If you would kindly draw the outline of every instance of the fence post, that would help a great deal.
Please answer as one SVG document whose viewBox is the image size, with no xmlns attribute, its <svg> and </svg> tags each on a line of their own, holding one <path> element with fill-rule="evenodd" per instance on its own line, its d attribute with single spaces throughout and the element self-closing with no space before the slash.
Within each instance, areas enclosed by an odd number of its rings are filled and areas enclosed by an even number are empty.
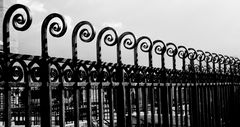
<svg viewBox="0 0 240 127">
<path fill-rule="evenodd" d="M 52 125 L 52 93 L 50 81 L 50 64 L 48 52 L 47 37 L 47 30 L 49 22 L 54 18 L 58 18 L 61 20 L 62 24 L 62 29 L 59 24 L 60 23 L 54 22 L 52 23 L 49 28 L 50 34 L 55 37 L 60 37 L 64 35 L 66 31 L 66 25 L 64 19 L 61 15 L 56 13 L 52 13 L 45 18 L 42 24 L 41 31 L 42 51 L 42 57 L 40 66 L 41 70 L 40 77 L 42 84 L 40 87 L 40 98 L 41 124 L 42 127 L 51 127 Z M 57 32 L 59 33 L 54 33 Z"/>
<path fill-rule="evenodd" d="M 199 125 L 198 121 L 199 119 L 199 105 L 198 100 L 199 102 L 198 95 L 198 87 L 196 83 L 196 76 L 194 64 L 194 61 L 197 57 L 197 52 L 192 48 L 188 48 L 190 64 L 190 69 L 189 69 L 191 76 L 190 74 L 190 79 L 189 79 L 191 84 L 192 84 L 191 88 L 191 92 L 190 94 L 192 99 L 190 104 L 190 108 L 191 107 L 193 108 L 189 110 L 192 111 L 192 116 L 190 116 L 191 121 L 190 119 L 191 126 L 196 127 L 200 126 Z"/>
<path fill-rule="evenodd" d="M 120 71 L 122 70 L 123 72 L 123 69 L 122 65 L 123 65 L 122 61 L 121 50 L 121 45 L 123 41 L 123 45 L 126 49 L 130 49 L 129 50 L 134 48 L 136 43 L 136 39 L 135 35 L 131 32 L 125 32 L 119 36 L 119 39 L 117 45 L 117 60 L 118 66 L 116 67 L 121 70 L 117 70 L 117 72 L 123 73 L 123 74 L 125 73 Z M 131 89 L 131 81 L 129 81 L 129 85 L 126 87 L 128 87 L 126 91 L 127 92 L 126 97 L 129 97 L 126 100 L 128 112 L 128 116 L 126 120 L 127 124 L 125 124 L 129 127 L 133 126 L 132 125 L 132 106 Z M 124 79 L 124 74 L 123 76 L 122 78 Z M 120 96 L 122 98 L 117 98 L 119 99 L 123 98 Z"/>
<path fill-rule="evenodd" d="M 27 30 L 30 26 L 32 22 L 31 16 L 29 10 L 26 6 L 19 4 L 15 4 L 8 9 L 4 17 L 3 22 L 3 33 L 2 31 L 3 37 L 3 51 L 4 55 L 3 74 L 4 72 L 3 78 L 5 83 L 4 84 L 4 118 L 5 126 L 7 127 L 11 127 L 11 87 L 8 82 L 11 80 L 10 70 L 9 66 L 10 62 L 10 59 L 8 55 L 10 54 L 10 40 L 9 25 L 10 19 L 14 12 L 19 9 L 23 9 L 26 14 L 26 15 L 25 19 L 23 15 L 19 13 L 15 14 L 12 20 L 13 24 L 13 26 L 16 30 L 23 31 Z"/>
<path fill-rule="evenodd" d="M 181 125 L 179 126 L 184 126 L 184 117 L 187 117 L 187 115 L 185 116 L 183 116 L 184 112 L 183 111 L 183 100 L 184 100 L 185 104 L 186 102 L 186 100 L 184 99 L 183 99 L 184 93 L 183 94 L 184 91 L 182 91 L 182 89 L 183 87 L 184 89 L 183 90 L 186 90 L 185 89 L 186 84 L 184 85 L 185 76 L 184 75 L 186 72 L 186 59 L 188 56 L 188 51 L 186 47 L 182 46 L 178 46 L 178 51 L 179 49 L 178 55 L 181 60 L 182 58 L 182 73 L 181 75 L 182 79 L 180 79 L 181 83 L 180 81 L 180 86 L 178 90 L 178 94 L 180 106 L 180 120 L 181 124 L 180 122 Z M 185 105 L 185 113 L 187 109 L 186 110 L 187 105 L 186 107 Z"/>
<path fill-rule="evenodd" d="M 157 103 L 158 111 L 157 109 L 158 119 L 158 125 L 161 127 L 162 125 L 162 121 L 161 123 L 162 118 L 161 114 L 162 110 L 161 111 L 162 106 L 161 102 L 162 98 L 161 100 L 161 94 L 162 96 L 160 81 L 161 83 L 161 77 L 160 79 L 161 73 L 160 74 L 161 70 L 155 70 L 158 72 L 156 72 L 158 76 L 156 77 L 158 77 L 157 82 L 160 84 L 157 87 Z M 157 55 L 161 55 L 161 65 L 162 67 L 161 66 L 162 69 L 165 68 L 165 63 L 164 54 L 166 50 L 166 47 L 163 41 L 159 40 L 155 40 L 153 43 L 153 48 L 155 52 Z"/>
<path fill-rule="evenodd" d="M 73 76 L 73 80 L 75 83 L 75 98 L 75 112 L 74 110 L 75 116 L 75 127 L 78 127 L 79 125 L 79 89 L 77 85 L 79 80 L 78 77 L 78 72 L 77 68 L 78 64 L 77 63 L 78 59 L 77 42 L 77 36 L 78 32 L 79 34 L 80 39 L 84 42 L 90 42 L 94 39 L 95 35 L 95 32 L 93 27 L 91 23 L 87 21 L 80 21 L 74 28 L 72 34 L 72 52 Z M 92 117 L 91 98 L 91 85 L 92 84 L 88 83 L 86 87 L 87 108 L 87 122 L 88 126 L 92 126 Z M 90 76 L 88 75 L 89 76 L 86 81 L 90 83 L 90 79 L 89 81 Z M 90 28 L 90 30 L 82 27 L 87 26 Z"/>
<path fill-rule="evenodd" d="M 97 61 L 97 81 L 99 82 L 98 89 L 98 95 L 99 113 L 99 127 L 103 127 L 104 126 L 103 119 L 104 115 L 103 102 L 103 92 L 104 92 L 102 87 L 103 77 L 104 79 L 104 74 L 103 70 L 105 65 L 102 64 L 101 51 L 101 45 L 102 39 L 106 45 L 109 46 L 114 46 L 118 41 L 118 36 L 116 31 L 111 27 L 106 27 L 100 31 L 97 37 L 96 51 Z M 116 114 L 119 115 L 121 113 L 123 113 L 124 114 L 123 116 L 121 115 L 121 117 L 123 117 L 121 122 L 124 123 L 123 125 L 127 123 L 123 120 L 125 120 L 125 112 L 124 111 Z M 119 119 L 121 119 L 122 118 L 118 118 L 119 116 L 116 117 Z M 113 33 L 108 33 L 108 32 L 112 32 Z M 116 121 L 119 123 L 119 120 Z M 117 108 L 119 106 L 118 104 Z M 125 104 L 124 102 L 123 104 Z M 125 110 L 124 108 L 123 110 Z M 119 112 L 118 110 L 117 112 Z M 121 83 L 120 84 L 121 86 Z"/>
</svg>

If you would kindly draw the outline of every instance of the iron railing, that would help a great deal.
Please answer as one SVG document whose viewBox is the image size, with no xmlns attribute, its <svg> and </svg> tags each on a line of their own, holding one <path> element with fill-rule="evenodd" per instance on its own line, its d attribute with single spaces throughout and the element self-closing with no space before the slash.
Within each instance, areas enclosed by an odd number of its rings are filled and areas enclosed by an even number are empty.
<svg viewBox="0 0 240 127">
<path fill-rule="evenodd" d="M 42 52 L 41 56 L 28 55 L 11 53 L 9 48 L 10 42 L 9 24 L 11 19 L 14 30 L 26 31 L 31 25 L 31 16 L 27 7 L 19 4 L 16 4 L 9 8 L 5 15 L 3 23 L 3 52 L 0 53 L 0 125 L 7 127 L 14 125 L 24 125 L 28 127 L 35 125 L 40 125 L 43 127 L 58 126 L 62 127 L 71 124 L 77 127 L 81 124 L 85 124 L 89 127 L 101 127 L 108 126 L 112 127 L 116 126 L 121 127 L 138 127 L 142 126 L 147 127 L 225 127 L 239 126 L 238 120 L 240 112 L 239 107 L 240 59 L 214 53 L 206 52 L 182 46 L 177 46 L 173 43 L 165 43 L 160 40 L 153 41 L 147 36 L 136 38 L 132 32 L 125 32 L 120 35 L 111 27 L 106 27 L 96 33 L 92 24 L 87 21 L 82 21 L 77 24 L 73 30 L 72 35 L 72 58 L 70 59 L 52 57 L 48 55 L 48 30 L 53 37 L 60 37 L 65 34 L 67 27 L 63 16 L 57 13 L 53 13 L 47 16 L 43 22 L 41 32 Z M 78 58 L 77 48 L 78 34 L 82 42 L 96 42 L 96 61 L 92 61 L 82 60 Z M 117 63 L 104 62 L 102 59 L 102 52 L 101 48 L 102 42 L 108 46 L 116 46 L 117 55 L 116 53 Z M 132 50 L 134 58 L 134 65 L 129 65 L 122 62 L 121 48 Z M 148 62 L 149 66 L 140 66 L 138 60 L 139 48 L 149 56 L 145 58 Z M 156 67 L 153 66 L 153 57 L 154 53 L 160 56 L 160 66 Z M 24 10 L 25 14 L 15 12 L 20 9 Z M 60 22 L 50 22 L 56 18 L 60 19 Z M 177 65 L 182 65 L 181 69 L 177 69 Z M 168 68 L 164 65 L 170 65 L 173 67 Z M 167 62 L 164 58 L 172 60 Z"/>
</svg>

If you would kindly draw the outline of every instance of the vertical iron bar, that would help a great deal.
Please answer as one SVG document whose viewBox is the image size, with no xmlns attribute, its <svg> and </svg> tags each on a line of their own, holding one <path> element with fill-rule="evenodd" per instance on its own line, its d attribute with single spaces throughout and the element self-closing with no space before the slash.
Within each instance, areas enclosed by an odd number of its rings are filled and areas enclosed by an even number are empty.
<svg viewBox="0 0 240 127">
<path fill-rule="evenodd" d="M 98 100 L 99 114 L 98 113 L 99 117 L 99 127 L 103 127 L 104 125 L 103 118 L 104 118 L 103 114 L 104 116 L 103 102 L 104 104 L 103 99 L 103 91 L 102 82 L 100 82 L 100 84 L 98 86 Z"/>
<path fill-rule="evenodd" d="M 86 92 L 87 106 L 87 123 L 88 127 L 92 127 L 92 97 L 91 93 L 92 95 L 91 90 L 91 83 L 89 82 L 86 86 Z"/>
<path fill-rule="evenodd" d="M 79 88 L 77 84 L 79 83 L 75 82 L 74 87 L 74 96 L 73 100 L 74 102 L 74 127 L 79 127 L 79 117 L 80 119 L 79 114 L 79 99 L 80 93 Z"/>
<path fill-rule="evenodd" d="M 148 88 L 147 84 L 146 83 L 143 87 L 142 85 L 143 94 L 142 92 L 143 102 L 144 117 L 144 127 L 148 127 L 148 99 L 147 101 L 148 95 L 148 90 L 147 92 Z"/>
<path fill-rule="evenodd" d="M 136 88 L 135 86 L 136 96 L 136 109 L 137 123 L 137 127 L 140 127 L 140 123 L 141 125 L 140 120 L 140 110 L 139 97 L 139 84 L 138 82 Z"/>
<path fill-rule="evenodd" d="M 162 75 L 162 82 L 164 83 L 164 87 L 163 85 L 161 90 L 162 104 L 162 113 L 163 123 L 163 127 L 169 127 L 169 117 L 168 102 L 168 87 L 166 83 L 166 72 L 165 68 L 163 68 Z"/>
<path fill-rule="evenodd" d="M 31 87 L 28 85 L 30 85 L 28 81 L 29 81 L 29 79 L 26 83 L 26 86 L 24 91 L 26 96 L 23 98 L 26 98 L 25 107 L 25 126 L 27 127 L 31 127 L 31 121 L 32 123 L 31 118 Z"/>
<path fill-rule="evenodd" d="M 162 101 L 161 96 L 161 87 L 159 82 L 159 85 L 157 87 L 157 104 L 158 108 L 157 112 L 158 116 L 158 127 L 162 127 L 162 118 L 161 113 L 162 115 L 161 106 L 162 108 L 161 103 L 161 99 Z"/>
<path fill-rule="evenodd" d="M 114 119 L 114 94 L 113 90 L 114 88 L 112 83 L 111 82 L 109 89 L 110 89 L 109 94 L 110 94 L 109 103 L 110 117 L 110 127 L 114 127 L 115 126 Z"/>
<path fill-rule="evenodd" d="M 52 93 L 50 81 L 50 64 L 48 52 L 47 29 L 48 27 L 48 25 L 53 18 L 58 18 L 61 20 L 62 26 L 61 28 L 59 24 L 60 23 L 52 22 L 50 25 L 49 30 L 52 36 L 56 37 L 60 37 L 64 35 L 66 32 L 67 27 L 66 26 L 65 21 L 62 15 L 56 13 L 52 13 L 45 18 L 42 24 L 41 31 L 42 52 L 42 58 L 40 67 L 41 69 L 41 80 L 42 84 L 40 88 L 40 98 L 41 122 L 41 126 L 47 127 L 51 127 L 52 125 Z"/>
<path fill-rule="evenodd" d="M 11 87 L 8 82 L 10 81 L 10 77 L 11 75 L 9 74 L 10 70 L 9 66 L 10 62 L 10 59 L 8 55 L 10 54 L 10 35 L 9 24 L 11 17 L 14 13 L 15 11 L 19 9 L 23 9 L 26 14 L 26 17 L 19 13 L 15 14 L 13 19 L 12 17 L 12 22 L 15 29 L 19 31 L 23 31 L 27 30 L 30 26 L 32 22 L 31 16 L 28 7 L 25 6 L 20 4 L 16 4 L 12 6 L 11 6 L 6 12 L 3 19 L 2 35 L 3 43 L 3 60 L 4 62 L 2 68 L 3 66 L 3 70 L 4 92 L 4 109 L 3 113 L 4 113 L 3 119 L 4 117 L 4 122 L 6 127 L 11 127 Z"/>
<path fill-rule="evenodd" d="M 65 99 L 64 92 L 65 94 L 63 82 L 62 82 L 58 85 L 61 85 L 59 87 L 59 91 L 60 105 L 60 111 L 59 118 L 60 124 L 59 122 L 60 126 L 61 127 L 65 127 L 65 121 L 66 123 L 65 118 Z"/>
<path fill-rule="evenodd" d="M 189 107 L 189 102 L 190 104 L 189 95 L 188 97 L 189 91 L 188 93 L 189 89 L 188 91 L 189 87 L 188 88 L 187 83 L 184 87 L 184 94 L 185 106 L 185 110 L 184 108 L 185 112 L 185 122 L 184 122 L 186 127 L 190 126 L 189 125 L 189 120 L 188 122 L 189 116 L 189 110 L 190 112 Z"/>
<path fill-rule="evenodd" d="M 176 125 L 174 126 L 178 127 L 178 120 L 179 122 L 178 117 L 178 95 L 177 97 L 179 89 L 178 88 L 177 83 L 174 87 L 174 99 L 175 103 L 174 101 L 175 107 L 175 123 Z"/>
<path fill-rule="evenodd" d="M 182 93 L 183 91 L 182 90 L 183 86 L 182 88 L 183 83 L 182 85 L 183 82 L 181 82 L 180 86 L 178 88 L 178 94 L 179 102 L 180 108 L 179 106 L 180 110 L 179 108 L 180 114 L 180 126 L 183 127 L 184 126 L 183 121 L 184 121 L 183 116 L 184 115 L 183 112 L 183 99 L 182 101 L 183 97 Z"/>
<path fill-rule="evenodd" d="M 153 84 L 150 89 L 152 90 L 150 91 L 151 97 L 151 118 L 152 116 L 151 121 L 152 127 L 155 127 L 156 122 L 155 121 L 155 90 Z"/>
<path fill-rule="evenodd" d="M 132 127 L 132 103 L 131 88 L 131 84 L 130 82 L 126 89 L 127 93 L 126 92 L 127 97 L 126 102 L 127 100 L 127 108 L 128 112 L 127 125 L 128 127 Z"/>
</svg>

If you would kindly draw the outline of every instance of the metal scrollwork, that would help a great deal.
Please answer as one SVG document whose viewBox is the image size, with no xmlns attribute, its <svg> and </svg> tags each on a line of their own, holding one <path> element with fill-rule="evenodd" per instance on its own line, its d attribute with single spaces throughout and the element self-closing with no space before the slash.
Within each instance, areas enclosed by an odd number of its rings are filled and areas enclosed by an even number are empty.
<svg viewBox="0 0 240 127">
<path fill-rule="evenodd" d="M 139 38 L 138 37 L 137 44 L 134 51 L 135 51 L 135 54 L 139 53 L 137 51 L 138 45 L 140 45 L 140 47 L 141 51 L 146 52 L 150 53 L 149 54 L 149 66 L 152 67 L 152 51 L 151 53 L 152 47 L 152 42 L 150 38 L 146 36 L 143 36 Z M 138 56 L 137 54 L 136 56 Z"/>
<path fill-rule="evenodd" d="M 177 46 L 173 43 L 168 43 L 166 44 L 167 48 L 166 52 L 168 56 L 173 57 L 177 55 L 178 51 Z"/>
<path fill-rule="evenodd" d="M 62 68 L 61 68 L 63 72 L 62 71 L 63 75 L 63 79 L 67 82 L 71 82 L 73 79 L 73 68 L 69 62 L 65 62 L 62 66 Z"/>
<path fill-rule="evenodd" d="M 111 27 L 106 27 L 102 29 L 99 33 L 97 37 L 97 45 L 96 43 L 97 49 L 97 61 L 100 62 L 101 60 L 101 42 L 103 38 L 103 42 L 108 46 L 115 46 L 113 45 L 117 44 L 118 40 L 118 36 L 116 30 Z"/>
<path fill-rule="evenodd" d="M 50 74 L 51 82 L 56 82 L 57 81 L 59 77 L 59 73 L 57 69 L 55 68 L 51 68 L 50 70 Z"/>
<path fill-rule="evenodd" d="M 166 49 L 166 47 L 163 41 L 161 40 L 155 40 L 153 43 L 153 47 L 156 54 L 161 55 L 163 55 L 165 53 Z"/>
<path fill-rule="evenodd" d="M 235 65 L 236 63 L 236 61 L 234 57 L 230 57 L 230 63 L 231 65 Z"/>
<path fill-rule="evenodd" d="M 225 59 L 225 64 L 230 64 L 231 60 L 230 62 L 230 57 L 225 55 L 224 57 Z"/>
<path fill-rule="evenodd" d="M 206 56 L 206 61 L 208 62 L 212 62 L 213 58 L 211 53 L 209 52 L 205 52 Z"/>
<path fill-rule="evenodd" d="M 137 46 L 140 44 L 140 49 L 144 52 L 150 52 L 152 48 L 152 43 L 149 37 L 143 36 L 139 38 L 138 37 L 137 43 L 136 47 Z"/>
<path fill-rule="evenodd" d="M 120 45 L 123 41 L 123 46 L 127 49 L 133 49 L 136 44 L 136 39 L 135 35 L 131 32 L 124 32 L 124 33 L 120 35 L 119 39 L 119 43 Z"/>
<path fill-rule="evenodd" d="M 28 78 L 27 79 L 28 73 L 28 68 L 26 64 L 23 60 L 17 59 L 12 59 L 14 60 L 10 61 L 9 67 L 10 71 L 10 80 L 12 81 L 19 82 L 24 81 L 26 82 Z"/>
<path fill-rule="evenodd" d="M 74 38 L 76 38 L 78 31 L 79 33 L 79 38 L 84 42 L 90 42 L 94 39 L 95 35 L 95 32 L 93 27 L 91 23 L 87 21 L 82 21 L 78 23 L 75 27 L 73 31 L 72 36 Z"/>
<path fill-rule="evenodd" d="M 197 50 L 198 55 L 197 58 L 198 61 L 204 61 L 206 57 L 204 52 L 201 50 Z"/>
<path fill-rule="evenodd" d="M 149 52 L 149 54 L 152 48 L 152 43 L 149 37 L 143 36 L 139 38 L 138 37 L 137 42 L 134 48 L 134 61 L 135 65 L 138 65 L 138 48 L 140 44 L 140 49 L 144 52 Z"/>
<path fill-rule="evenodd" d="M 218 63 L 220 60 L 219 56 L 215 53 L 212 53 L 213 58 L 213 62 L 216 63 Z"/>
<path fill-rule="evenodd" d="M 30 73 L 32 81 L 35 82 L 40 82 L 40 67 L 35 67 L 37 66 L 33 67 L 30 69 Z"/>
<path fill-rule="evenodd" d="M 223 64 L 225 63 L 225 59 L 223 55 L 221 54 L 217 55 L 219 56 L 220 63 Z"/>
<path fill-rule="evenodd" d="M 188 58 L 191 60 L 195 60 L 196 59 L 198 55 L 197 56 L 197 51 L 196 50 L 192 48 L 188 48 L 188 55 L 189 53 Z"/>
<path fill-rule="evenodd" d="M 80 37 L 81 41 L 86 42 L 91 42 L 95 37 L 95 32 L 93 27 L 91 23 L 87 21 L 83 21 L 81 22 L 80 22 L 75 26 L 73 31 L 72 34 L 72 53 L 73 59 L 75 59 L 76 61 L 77 57 L 77 35 L 79 31 L 79 39 Z"/>
<path fill-rule="evenodd" d="M 42 24 L 41 30 L 42 36 L 41 35 L 42 43 L 42 56 L 44 57 L 48 57 L 48 53 L 47 36 L 47 29 L 50 22 L 52 20 L 56 18 L 60 19 L 61 23 L 61 24 L 60 26 L 59 22 L 51 22 L 50 27 L 49 25 L 49 30 L 50 34 L 54 37 L 59 37 L 63 36 L 66 32 L 67 27 L 66 24 L 64 17 L 62 15 L 55 13 L 51 13 L 53 14 L 48 15 L 44 20 Z"/>
<path fill-rule="evenodd" d="M 23 78 L 24 74 L 23 70 L 20 66 L 14 65 L 11 67 L 11 71 L 12 81 L 16 82 L 20 82 Z"/>
<path fill-rule="evenodd" d="M 187 57 L 188 57 L 188 51 L 186 47 L 182 46 L 178 46 L 178 52 L 179 50 L 178 54 L 179 58 L 184 59 Z"/>
<path fill-rule="evenodd" d="M 3 22 L 3 49 L 5 53 L 10 53 L 10 49 L 9 44 L 10 46 L 9 35 L 9 24 L 11 16 L 13 15 L 15 11 L 19 9 L 23 9 L 26 14 L 26 16 L 22 16 L 24 15 L 20 13 L 15 14 L 12 19 L 12 24 L 15 29 L 19 31 L 23 31 L 27 30 L 30 26 L 32 22 L 31 14 L 30 13 L 29 8 L 23 5 L 19 4 L 14 4 L 16 5 L 11 6 L 6 13 Z"/>
<path fill-rule="evenodd" d="M 117 55 L 118 63 L 121 63 L 121 45 L 123 41 L 123 45 L 126 49 L 130 49 L 129 50 L 134 48 L 136 44 L 136 39 L 135 35 L 131 32 L 124 32 L 124 33 L 120 35 L 119 40 L 119 42 L 117 44 Z"/>
</svg>

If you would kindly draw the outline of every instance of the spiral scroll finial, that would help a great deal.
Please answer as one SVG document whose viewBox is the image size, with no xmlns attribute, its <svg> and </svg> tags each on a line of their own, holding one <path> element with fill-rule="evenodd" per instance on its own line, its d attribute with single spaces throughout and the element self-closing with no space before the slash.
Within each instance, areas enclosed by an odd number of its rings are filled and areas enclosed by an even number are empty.
<svg viewBox="0 0 240 127">
<path fill-rule="evenodd" d="M 230 57 L 226 55 L 224 56 L 225 62 L 225 64 L 230 64 Z"/>
<path fill-rule="evenodd" d="M 230 63 L 231 65 L 235 65 L 236 63 L 236 61 L 234 57 L 230 56 L 229 59 L 230 57 Z"/>
<path fill-rule="evenodd" d="M 235 58 L 236 63 L 234 64 L 239 65 L 240 63 L 240 59 L 239 58 Z"/>
<path fill-rule="evenodd" d="M 161 40 L 155 40 L 153 43 L 153 47 L 156 54 L 161 55 L 163 55 L 166 51 L 166 47 L 163 41 Z"/>
<path fill-rule="evenodd" d="M 204 59 L 208 62 L 212 62 L 213 58 L 211 53 L 209 52 L 205 52 L 206 56 L 206 59 Z"/>
<path fill-rule="evenodd" d="M 141 36 L 143 37 L 138 38 L 136 48 L 137 48 L 140 43 L 140 49 L 144 52 L 150 52 L 152 49 L 152 43 L 150 38 L 146 36 Z"/>
<path fill-rule="evenodd" d="M 63 36 L 66 32 L 67 27 L 66 24 L 64 17 L 62 15 L 55 13 L 51 13 L 53 14 L 48 15 L 44 20 L 42 24 L 41 30 L 42 44 L 42 56 L 44 57 L 48 57 L 48 53 L 47 36 L 47 29 L 50 22 L 52 20 L 55 18 L 56 18 L 60 19 L 61 23 L 61 27 L 59 23 L 60 22 L 52 22 L 49 27 L 49 31 L 52 36 L 55 37 L 59 37 Z"/>
<path fill-rule="evenodd" d="M 223 55 L 221 54 L 217 55 L 219 56 L 220 63 L 223 64 L 225 63 L 225 59 Z"/>
<path fill-rule="evenodd" d="M 191 60 L 195 60 L 197 58 L 197 54 L 196 50 L 192 48 L 188 48 L 188 55 L 189 53 L 188 58 Z"/>
<path fill-rule="evenodd" d="M 96 49 L 97 47 L 97 61 L 100 62 L 101 62 L 101 45 L 102 39 L 104 43 L 108 46 L 112 46 L 116 44 L 117 44 L 118 40 L 118 36 L 116 30 L 111 27 L 106 27 L 102 29 L 99 33 L 97 37 L 97 42 L 96 47 L 97 45 Z"/>
<path fill-rule="evenodd" d="M 90 42 L 94 39 L 95 35 L 95 32 L 93 27 L 91 23 L 87 21 L 82 21 L 78 23 L 75 27 L 72 33 L 72 58 L 75 60 L 77 60 L 77 35 L 79 32 L 79 38 L 82 40 L 80 41 L 86 42 Z"/>
<path fill-rule="evenodd" d="M 170 42 L 171 43 L 168 43 L 166 44 L 167 48 L 167 52 L 166 50 L 167 55 L 171 57 L 175 57 L 177 55 L 178 51 L 177 46 L 175 44 Z"/>
<path fill-rule="evenodd" d="M 198 61 L 204 61 L 206 57 L 204 52 L 201 50 L 197 50 L 198 55 L 197 58 Z"/>
<path fill-rule="evenodd" d="M 117 44 L 117 59 L 118 63 L 119 63 L 123 62 L 121 60 L 121 45 L 123 42 L 123 46 L 127 49 L 129 49 L 129 50 L 134 48 L 137 42 L 136 39 L 135 35 L 131 32 L 125 32 L 121 34 L 119 38 L 119 42 Z"/>
<path fill-rule="evenodd" d="M 178 54 L 179 58 L 184 59 L 187 57 L 188 57 L 188 51 L 186 47 L 182 46 L 178 46 L 178 50 L 179 50 Z"/>
<path fill-rule="evenodd" d="M 152 47 L 152 43 L 150 38 L 146 36 L 143 36 L 139 38 L 138 37 L 137 42 L 134 48 L 134 64 L 137 65 L 138 65 L 138 47 L 140 44 L 140 49 L 144 52 L 149 52 L 150 55 L 151 53 Z M 151 58 L 151 55 L 150 56 Z"/>
<path fill-rule="evenodd" d="M 19 4 L 14 4 L 16 5 L 11 6 L 7 11 L 3 20 L 3 50 L 6 54 L 10 53 L 10 41 L 9 36 L 10 38 L 9 31 L 9 23 L 11 18 L 15 11 L 19 9 L 23 9 L 26 14 L 26 16 L 22 16 L 24 15 L 20 13 L 15 14 L 12 19 L 12 24 L 15 29 L 19 31 L 23 31 L 27 30 L 30 26 L 32 22 L 31 14 L 30 13 L 29 8 L 23 5 Z"/>
<path fill-rule="evenodd" d="M 212 53 L 213 58 L 213 62 L 216 63 L 218 63 L 220 60 L 219 56 L 215 53 Z"/>
</svg>

